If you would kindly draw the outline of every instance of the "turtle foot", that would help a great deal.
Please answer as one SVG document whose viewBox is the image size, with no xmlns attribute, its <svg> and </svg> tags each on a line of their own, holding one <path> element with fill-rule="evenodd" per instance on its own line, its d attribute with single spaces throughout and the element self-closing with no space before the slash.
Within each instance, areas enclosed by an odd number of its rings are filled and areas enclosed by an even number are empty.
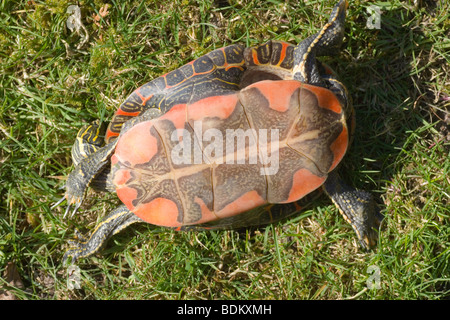
<svg viewBox="0 0 450 320">
<path fill-rule="evenodd" d="M 53 209 L 60 205 L 65 200 L 67 200 L 67 207 L 64 214 L 63 218 L 65 219 L 69 213 L 72 207 L 74 209 L 70 215 L 71 219 L 75 214 L 81 205 L 83 200 L 83 196 L 77 195 L 72 193 L 68 190 L 67 190 L 64 196 L 50 208 Z"/>
<path fill-rule="evenodd" d="M 376 246 L 378 239 L 378 234 L 383 217 L 372 195 L 368 192 L 360 190 L 357 190 L 343 183 L 338 175 L 334 172 L 332 172 L 325 183 L 324 188 L 326 192 L 330 197 L 341 213 L 346 221 L 350 223 L 355 232 L 362 247 L 366 250 L 368 250 Z"/>
<path fill-rule="evenodd" d="M 89 245 L 89 237 L 85 236 L 76 229 L 75 230 L 75 238 L 68 241 L 69 248 L 68 248 L 63 257 L 63 265 L 66 266 L 71 257 L 71 264 L 75 264 L 78 259 L 88 256 L 92 254 L 92 250 Z"/>
</svg>

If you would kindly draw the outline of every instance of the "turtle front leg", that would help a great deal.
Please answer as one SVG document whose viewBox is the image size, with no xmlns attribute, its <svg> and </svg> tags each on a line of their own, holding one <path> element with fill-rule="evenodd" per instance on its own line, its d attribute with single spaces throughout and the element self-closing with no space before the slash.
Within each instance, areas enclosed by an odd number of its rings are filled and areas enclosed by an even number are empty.
<svg viewBox="0 0 450 320">
<path fill-rule="evenodd" d="M 324 185 L 324 189 L 343 216 L 346 221 L 350 223 L 357 235 L 359 241 L 364 249 L 368 249 L 375 246 L 378 238 L 378 232 L 383 216 L 380 212 L 371 194 L 365 191 L 357 190 L 343 183 L 336 172 L 331 172 L 328 177 Z"/>
<path fill-rule="evenodd" d="M 64 218 L 70 210 L 71 206 L 76 205 L 71 215 L 72 217 L 81 205 L 87 188 L 91 182 L 105 167 L 109 163 L 111 154 L 115 148 L 116 144 L 116 140 L 99 149 L 94 153 L 85 158 L 81 159 L 79 163 L 69 175 L 65 186 L 66 190 L 64 197 L 51 207 L 56 207 L 66 199 L 68 205 L 64 215 Z"/>
<path fill-rule="evenodd" d="M 96 253 L 107 243 L 108 239 L 125 228 L 134 223 L 143 222 L 143 221 L 123 205 L 121 205 L 102 220 L 91 233 L 89 237 L 85 237 L 76 230 L 76 239 L 69 241 L 69 247 L 63 258 L 63 264 L 65 265 L 70 256 L 72 259 L 72 263 L 75 263 L 78 259 L 90 256 Z"/>
</svg>

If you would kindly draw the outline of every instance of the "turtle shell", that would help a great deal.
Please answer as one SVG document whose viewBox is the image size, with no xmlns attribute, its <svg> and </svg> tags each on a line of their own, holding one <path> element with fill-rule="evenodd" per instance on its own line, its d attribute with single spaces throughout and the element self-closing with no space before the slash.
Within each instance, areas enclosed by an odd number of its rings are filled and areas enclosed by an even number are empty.
<svg viewBox="0 0 450 320">
<path fill-rule="evenodd" d="M 330 90 L 292 80 L 267 80 L 252 84 L 241 90 L 202 98 L 192 103 L 178 103 L 159 118 L 139 123 L 121 133 L 112 159 L 111 179 L 122 202 L 139 217 L 148 223 L 175 228 L 208 223 L 235 216 L 234 221 L 239 224 L 239 214 L 269 204 L 292 203 L 306 196 L 318 188 L 325 182 L 328 173 L 334 169 L 344 156 L 348 146 L 348 131 L 342 104 Z"/>
</svg>

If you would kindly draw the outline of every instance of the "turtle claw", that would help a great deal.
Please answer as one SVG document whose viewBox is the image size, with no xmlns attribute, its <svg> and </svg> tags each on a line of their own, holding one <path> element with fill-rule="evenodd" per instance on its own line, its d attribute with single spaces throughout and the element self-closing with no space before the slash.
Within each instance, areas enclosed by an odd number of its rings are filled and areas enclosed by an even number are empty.
<svg viewBox="0 0 450 320">
<path fill-rule="evenodd" d="M 68 213 L 70 210 L 71 205 L 69 204 L 67 207 L 63 216 L 63 220 L 64 218 L 65 220 Z"/>
<path fill-rule="evenodd" d="M 81 205 L 83 199 L 81 197 L 73 196 L 72 196 L 66 192 L 66 194 L 57 202 L 51 206 L 51 209 L 53 209 L 60 205 L 64 200 L 67 200 L 68 204 L 64 214 L 63 217 L 65 219 L 69 213 L 73 204 L 75 206 L 72 213 L 70 214 L 70 218 L 72 218 L 75 214 Z"/>
<path fill-rule="evenodd" d="M 69 197 L 71 196 L 67 197 L 68 201 L 68 205 L 65 211 L 63 218 L 65 219 L 66 217 L 69 213 L 72 207 L 72 205 L 75 205 L 73 210 L 72 213 L 70 213 L 69 217 L 72 218 L 74 216 L 81 205 L 82 201 L 82 198 L 74 197 Z"/>
<path fill-rule="evenodd" d="M 52 206 L 51 205 L 50 209 L 54 209 L 55 208 L 63 202 L 66 198 L 65 196 L 63 197 L 57 202 Z"/>
<path fill-rule="evenodd" d="M 71 215 L 70 214 L 70 218 L 74 218 L 72 217 L 74 216 L 81 205 L 81 201 L 79 201 L 75 206 L 75 207 Z"/>
</svg>

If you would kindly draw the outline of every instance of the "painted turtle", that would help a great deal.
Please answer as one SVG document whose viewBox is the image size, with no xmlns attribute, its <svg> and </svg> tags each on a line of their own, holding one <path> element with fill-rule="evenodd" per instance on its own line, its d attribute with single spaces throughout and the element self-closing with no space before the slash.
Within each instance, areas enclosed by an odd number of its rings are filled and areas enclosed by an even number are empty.
<svg viewBox="0 0 450 320">
<path fill-rule="evenodd" d="M 199 228 L 232 228 L 267 224 L 297 212 L 321 190 L 326 192 L 355 231 L 362 246 L 367 249 L 375 244 L 382 216 L 369 193 L 353 189 L 342 182 L 335 169 L 348 149 L 354 125 L 354 112 L 344 86 L 329 69 L 315 58 L 337 53 L 342 42 L 347 3 L 341 0 L 334 8 L 328 23 L 317 33 L 309 37 L 296 46 L 275 40 L 253 48 L 234 45 L 216 50 L 152 81 L 135 90 L 117 110 L 106 132 L 103 147 L 97 123 L 80 130 L 72 151 L 75 168 L 68 177 L 65 196 L 55 206 L 67 198 L 68 204 L 66 215 L 74 205 L 73 215 L 81 204 L 87 187 L 116 192 L 123 204 L 104 218 L 87 238 L 78 234 L 63 258 L 71 257 L 73 261 L 96 253 L 110 237 L 132 223 L 143 221 L 180 230 Z"/>
</svg>

